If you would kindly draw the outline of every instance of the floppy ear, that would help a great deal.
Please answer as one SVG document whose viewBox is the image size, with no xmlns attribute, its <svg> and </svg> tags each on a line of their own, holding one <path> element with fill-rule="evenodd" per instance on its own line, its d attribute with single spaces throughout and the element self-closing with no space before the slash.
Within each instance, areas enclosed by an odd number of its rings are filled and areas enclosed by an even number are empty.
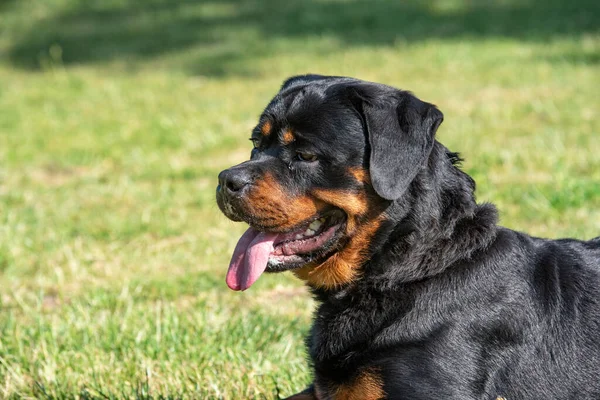
<svg viewBox="0 0 600 400">
<path fill-rule="evenodd" d="M 406 190 L 426 161 L 433 147 L 435 133 L 443 119 L 443 114 L 433 105 L 420 100 L 410 93 L 394 89 L 386 86 L 384 90 L 373 91 L 363 98 L 362 110 L 367 128 L 370 147 L 370 163 L 369 170 L 373 187 L 378 195 L 388 200 L 398 199 Z"/>
</svg>

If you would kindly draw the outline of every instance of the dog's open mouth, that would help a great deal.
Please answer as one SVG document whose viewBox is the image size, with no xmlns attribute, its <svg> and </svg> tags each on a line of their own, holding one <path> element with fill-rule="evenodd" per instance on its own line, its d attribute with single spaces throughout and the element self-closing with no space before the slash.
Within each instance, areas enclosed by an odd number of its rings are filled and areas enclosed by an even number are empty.
<svg viewBox="0 0 600 400">
<path fill-rule="evenodd" d="M 239 240 L 234 250 L 227 274 L 226 283 L 233 290 L 245 290 L 251 286 L 267 268 L 273 272 L 302 267 L 309 262 L 317 261 L 328 256 L 342 236 L 346 218 L 344 213 L 340 210 L 334 210 L 308 221 L 299 228 L 289 232 L 281 233 L 262 232 L 250 227 Z"/>
</svg>

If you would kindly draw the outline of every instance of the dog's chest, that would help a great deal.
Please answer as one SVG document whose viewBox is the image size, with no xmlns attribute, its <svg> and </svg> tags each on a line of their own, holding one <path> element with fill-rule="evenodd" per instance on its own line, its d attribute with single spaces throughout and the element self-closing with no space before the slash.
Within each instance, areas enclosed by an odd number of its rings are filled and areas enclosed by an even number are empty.
<svg viewBox="0 0 600 400">
<path fill-rule="evenodd" d="M 423 317 L 434 313 L 419 313 L 418 319 L 409 312 L 398 316 L 399 303 L 392 307 L 379 299 L 365 307 L 365 303 L 356 308 L 330 309 L 324 308 L 318 311 L 307 344 L 314 368 L 315 388 L 319 399 L 372 399 L 395 398 L 430 399 L 433 392 L 444 398 L 458 398 L 466 393 L 487 392 L 486 388 L 491 382 L 477 375 L 477 360 L 480 349 L 462 331 L 456 331 L 438 319 Z"/>
</svg>

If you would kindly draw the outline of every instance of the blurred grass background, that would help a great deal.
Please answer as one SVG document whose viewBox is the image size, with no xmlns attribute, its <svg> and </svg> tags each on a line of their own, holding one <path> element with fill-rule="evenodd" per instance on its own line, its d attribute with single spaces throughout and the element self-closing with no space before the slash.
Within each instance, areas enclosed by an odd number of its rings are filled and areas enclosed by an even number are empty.
<svg viewBox="0 0 600 400">
<path fill-rule="evenodd" d="M 438 105 L 446 116 L 437 138 L 466 158 L 464 167 L 478 182 L 478 200 L 497 203 L 505 226 L 542 236 L 589 238 L 600 235 L 600 97 L 600 3 L 595 0 L 436 0 L 432 2 L 367 0 L 213 0 L 5 0 L 0 3 L 0 398 L 277 398 L 301 389 L 310 381 L 302 340 L 308 329 L 313 303 L 302 286 L 287 274 L 264 277 L 246 293 L 232 293 L 223 282 L 230 253 L 244 228 L 221 217 L 213 199 L 217 172 L 249 156 L 249 132 L 263 108 L 287 76 L 307 72 L 354 76 L 412 90 L 421 98 Z"/>
</svg>

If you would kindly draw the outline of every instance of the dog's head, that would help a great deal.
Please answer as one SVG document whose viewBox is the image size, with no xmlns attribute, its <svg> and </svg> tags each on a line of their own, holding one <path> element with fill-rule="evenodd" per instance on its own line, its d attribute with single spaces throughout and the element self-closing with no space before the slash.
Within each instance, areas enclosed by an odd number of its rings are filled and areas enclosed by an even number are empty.
<svg viewBox="0 0 600 400">
<path fill-rule="evenodd" d="M 250 160 L 221 172 L 217 189 L 217 202 L 224 215 L 235 221 L 245 221 L 251 226 L 240 239 L 234 251 L 227 275 L 227 285 L 233 290 L 246 290 L 265 271 L 272 272 L 290 270 L 314 287 L 333 288 L 346 284 L 358 276 L 362 263 L 368 258 L 372 239 L 385 219 L 385 209 L 401 197 L 426 161 L 434 143 L 434 134 L 443 118 L 442 113 L 432 105 L 421 101 L 410 93 L 379 84 L 349 78 L 307 75 L 289 78 L 266 108 L 252 134 L 253 149 Z"/>
</svg>

